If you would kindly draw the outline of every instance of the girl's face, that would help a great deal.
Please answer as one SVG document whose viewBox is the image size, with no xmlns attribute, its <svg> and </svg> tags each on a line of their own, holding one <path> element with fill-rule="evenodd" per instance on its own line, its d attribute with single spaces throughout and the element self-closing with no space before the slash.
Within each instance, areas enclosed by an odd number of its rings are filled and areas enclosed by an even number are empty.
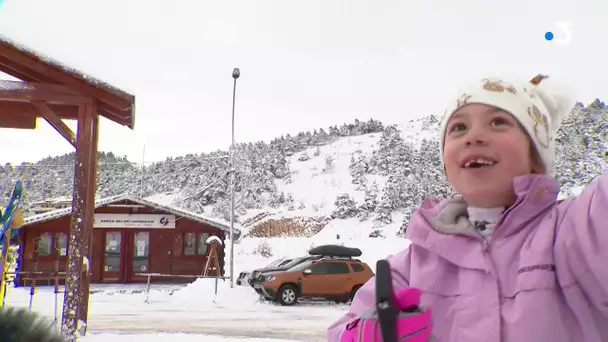
<svg viewBox="0 0 608 342">
<path fill-rule="evenodd" d="M 463 107 L 453 114 L 447 125 L 443 154 L 447 177 L 450 184 L 464 199 L 469 205 L 479 207 L 501 207 L 511 205 L 515 199 L 512 182 L 515 177 L 526 174 L 543 172 L 542 166 L 532 158 L 532 150 L 529 138 L 516 119 L 510 114 L 495 107 L 482 104 L 471 104 Z"/>
</svg>

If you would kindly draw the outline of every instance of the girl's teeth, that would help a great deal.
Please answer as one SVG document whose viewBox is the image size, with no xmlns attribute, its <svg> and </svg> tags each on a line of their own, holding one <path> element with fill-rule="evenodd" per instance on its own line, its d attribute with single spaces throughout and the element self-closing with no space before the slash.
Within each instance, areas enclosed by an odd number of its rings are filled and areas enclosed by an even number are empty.
<svg viewBox="0 0 608 342">
<path fill-rule="evenodd" d="M 494 165 L 494 162 L 492 161 L 480 159 L 477 160 L 469 161 L 465 164 L 465 167 L 469 167 L 473 164 L 490 165 Z"/>
</svg>

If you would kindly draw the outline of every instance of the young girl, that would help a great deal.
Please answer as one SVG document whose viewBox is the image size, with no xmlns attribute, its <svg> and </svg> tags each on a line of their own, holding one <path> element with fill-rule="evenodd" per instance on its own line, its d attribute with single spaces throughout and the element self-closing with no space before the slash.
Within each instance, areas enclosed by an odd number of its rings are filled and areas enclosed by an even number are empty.
<svg viewBox="0 0 608 342">
<path fill-rule="evenodd" d="M 424 201 L 411 218 L 406 237 L 412 242 L 407 249 L 389 258 L 395 292 L 405 287 L 422 291 L 421 305 L 431 310 L 434 338 L 438 342 L 522 342 L 593 342 L 608 341 L 608 171 L 604 173 L 578 196 L 558 202 L 559 184 L 551 175 L 555 158 L 555 136 L 564 117 L 571 111 L 575 102 L 551 84 L 551 79 L 540 75 L 529 82 L 510 82 L 505 79 L 485 79 L 461 92 L 445 113 L 440 134 L 440 146 L 447 180 L 462 198 L 441 201 L 432 199 Z M 373 278 L 357 292 L 348 313 L 328 328 L 328 341 L 339 342 L 347 326 L 351 329 L 359 317 L 375 305 L 375 286 Z"/>
</svg>

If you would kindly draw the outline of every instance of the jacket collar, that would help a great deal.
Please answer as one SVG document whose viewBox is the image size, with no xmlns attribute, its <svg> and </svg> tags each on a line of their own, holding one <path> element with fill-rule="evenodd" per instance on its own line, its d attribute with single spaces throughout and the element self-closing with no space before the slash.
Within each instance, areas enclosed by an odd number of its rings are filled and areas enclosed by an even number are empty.
<svg viewBox="0 0 608 342">
<path fill-rule="evenodd" d="M 467 204 L 461 199 L 450 199 L 441 201 L 437 199 L 428 199 L 423 202 L 419 209 L 415 211 L 406 232 L 406 237 L 414 244 L 434 252 L 446 259 L 463 267 L 479 269 L 486 269 L 484 258 L 479 256 L 484 247 L 482 238 L 476 233 L 472 224 L 468 221 L 467 212 Z M 517 177 L 513 181 L 514 192 L 516 196 L 516 202 L 504 212 L 490 239 L 505 239 L 527 227 L 541 213 L 556 203 L 560 188 L 558 182 L 551 176 L 531 174 Z"/>
</svg>

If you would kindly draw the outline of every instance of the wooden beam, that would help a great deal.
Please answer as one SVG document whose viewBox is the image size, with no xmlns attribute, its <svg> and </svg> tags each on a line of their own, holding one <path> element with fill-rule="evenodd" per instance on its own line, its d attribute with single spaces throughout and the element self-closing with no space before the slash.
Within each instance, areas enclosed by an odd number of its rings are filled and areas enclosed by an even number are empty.
<svg viewBox="0 0 608 342">
<path fill-rule="evenodd" d="M 36 83 L 0 80 L 0 101 L 43 101 L 55 104 L 63 104 L 76 105 L 94 102 L 92 98 L 80 95 L 75 95 L 73 91 L 66 86 L 45 84 L 41 83 Z"/>
<path fill-rule="evenodd" d="M 53 83 L 58 83 L 49 77 L 35 72 L 35 71 L 24 67 L 18 64 L 14 61 L 4 56 L 0 55 L 0 63 L 4 66 L 11 69 L 6 71 L 13 71 L 23 75 L 28 79 L 24 79 L 20 78 L 21 80 L 30 82 Z"/>
<path fill-rule="evenodd" d="M 108 119 L 113 121 L 122 125 L 128 125 L 131 123 L 130 118 L 130 112 L 119 111 L 107 105 L 102 103 L 98 103 L 97 108 L 100 114 Z"/>
<path fill-rule="evenodd" d="M 23 81 L 29 81 L 40 82 L 41 80 L 35 77 L 30 74 L 25 70 L 20 71 L 15 68 L 11 63 L 7 62 L 3 59 L 0 58 L 0 71 L 7 74 L 17 78 Z"/>
<path fill-rule="evenodd" d="M 14 46 L 0 41 L 0 55 L 16 63 L 37 73 L 48 76 L 60 83 L 82 92 L 86 95 L 92 96 L 102 102 L 104 102 L 118 109 L 125 110 L 129 109 L 134 101 L 133 96 L 129 94 L 129 100 L 110 91 L 93 85 L 77 73 L 68 71 L 61 68 L 57 65 L 44 61 L 39 57 L 31 53 L 18 50 Z"/>
<path fill-rule="evenodd" d="M 35 120 L 39 115 L 38 111 L 31 103 L 25 102 L 6 102 L 0 101 L 0 123 L 3 120 L 10 120 L 11 118 L 15 118 L 15 120 L 27 120 L 24 118 L 29 118 Z M 78 120 L 78 106 L 56 105 L 51 105 L 47 104 L 60 119 Z"/>
<path fill-rule="evenodd" d="M 32 104 L 37 110 L 41 116 L 75 148 L 77 148 L 76 139 L 75 135 L 72 131 L 53 111 L 47 104 L 41 101 L 33 101 Z"/>
<path fill-rule="evenodd" d="M 21 129 L 37 129 L 37 118 L 35 117 L 22 116 L 8 115 L 0 111 L 0 128 Z"/>
</svg>

